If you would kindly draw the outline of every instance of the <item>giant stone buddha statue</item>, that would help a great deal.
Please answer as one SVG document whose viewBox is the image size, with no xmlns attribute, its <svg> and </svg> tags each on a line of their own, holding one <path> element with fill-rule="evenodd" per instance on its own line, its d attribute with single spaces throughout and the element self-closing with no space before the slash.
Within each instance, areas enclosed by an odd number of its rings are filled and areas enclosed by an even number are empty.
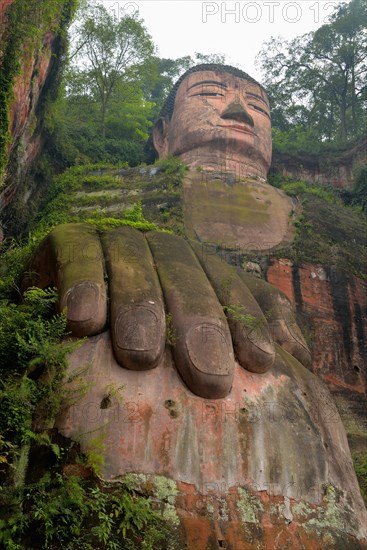
<svg viewBox="0 0 367 550">
<path fill-rule="evenodd" d="M 188 70 L 175 85 L 153 130 L 153 140 L 158 156 L 178 155 L 189 168 L 183 184 L 186 239 L 163 232 L 143 233 L 126 226 L 99 233 L 88 224 L 62 224 L 50 233 L 34 256 L 32 270 L 38 272 L 38 286 L 53 284 L 58 287 L 60 310 L 66 309 L 69 330 L 77 337 L 88 337 L 83 346 L 70 356 L 70 373 L 88 364 L 88 391 L 58 418 L 58 429 L 65 435 L 78 440 L 86 451 L 97 433 L 104 439 L 103 479 L 115 480 L 129 472 L 151 481 L 161 476 L 174 482 L 176 489 L 172 496 L 189 548 L 236 548 L 270 548 L 277 536 L 282 545 L 289 541 L 295 547 L 321 547 L 325 544 L 361 544 L 366 535 L 367 516 L 357 485 L 344 428 L 328 390 L 308 369 L 312 359 L 290 303 L 282 293 L 266 282 L 228 264 L 216 253 L 222 247 L 245 250 L 272 251 L 292 238 L 288 217 L 294 206 L 290 198 L 265 182 L 271 159 L 271 126 L 269 100 L 265 91 L 253 78 L 236 68 L 218 65 L 201 65 Z M 175 341 L 166 344 L 166 318 Z M 122 402 L 114 397 L 111 388 L 122 388 Z"/>
</svg>

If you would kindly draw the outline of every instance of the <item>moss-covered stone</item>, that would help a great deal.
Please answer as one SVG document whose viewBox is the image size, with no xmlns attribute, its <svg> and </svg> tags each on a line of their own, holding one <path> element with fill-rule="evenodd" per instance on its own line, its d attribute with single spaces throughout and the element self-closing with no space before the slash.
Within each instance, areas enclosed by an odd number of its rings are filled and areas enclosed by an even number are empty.
<svg viewBox="0 0 367 550">
<path fill-rule="evenodd" d="M 365 214 L 356 208 L 344 206 L 340 200 L 331 193 L 322 193 L 322 188 L 318 194 L 314 192 L 314 188 L 320 189 L 316 186 L 304 184 L 293 189 L 288 183 L 287 191 L 298 198 L 302 204 L 302 215 L 295 223 L 295 239 L 291 246 L 284 249 L 277 254 L 281 257 L 287 257 L 299 264 L 304 263 L 320 264 L 326 266 L 334 266 L 353 273 L 361 278 L 366 279 L 367 251 L 366 241 L 367 227 L 367 222 Z"/>
<path fill-rule="evenodd" d="M 18 234 L 25 230 L 32 207 L 30 195 L 35 203 L 39 202 L 39 185 L 35 186 L 33 169 L 35 159 L 40 154 L 46 100 L 52 102 L 55 97 L 67 43 L 65 31 L 76 9 L 77 0 L 11 0 L 1 9 L 2 25 L 0 32 L 2 44 L 0 58 L 0 188 L 2 192 L 0 210 L 6 209 L 3 215 L 8 234 Z"/>
<path fill-rule="evenodd" d="M 239 510 L 243 523 L 250 523 L 259 524 L 261 521 L 260 513 L 264 512 L 264 507 L 259 496 L 251 495 L 246 489 L 245 489 L 239 486 L 238 490 L 239 496 L 237 503 L 237 509 Z"/>
<path fill-rule="evenodd" d="M 235 352 L 238 360 L 243 367 L 252 372 L 264 373 L 273 365 L 275 353 L 266 319 L 258 304 L 245 283 L 241 279 L 234 268 L 230 266 L 216 255 L 206 254 L 204 249 L 197 243 L 192 243 L 193 248 L 226 313 L 232 336 Z"/>
<path fill-rule="evenodd" d="M 289 213 L 292 209 L 292 201 L 283 193 L 279 193 L 268 184 L 259 181 L 247 180 L 235 180 L 232 184 L 220 179 L 211 178 L 209 173 L 203 175 L 198 172 L 189 172 L 184 179 L 184 210 L 185 226 L 189 236 L 210 243 L 218 243 L 233 249 L 240 248 L 244 253 L 248 250 L 275 248 L 290 239 Z"/>
<path fill-rule="evenodd" d="M 130 227 L 121 227 L 103 232 L 102 241 L 109 282 L 111 305 L 111 329 L 115 354 L 119 363 L 128 368 L 139 370 L 153 368 L 160 360 L 164 350 L 165 342 L 165 313 L 162 293 L 147 241 L 142 233 Z"/>
<path fill-rule="evenodd" d="M 101 331 L 105 327 L 107 316 L 107 304 L 104 271 L 103 252 L 99 237 L 95 229 L 88 224 L 68 224 L 58 226 L 47 236 L 41 248 L 43 252 L 38 259 L 35 253 L 35 264 L 40 271 L 42 279 L 48 274 L 49 281 L 57 287 L 59 292 L 59 307 L 61 311 L 66 310 L 69 330 L 72 330 L 75 335 L 80 336 L 95 334 Z M 48 283 L 45 279 L 44 284 Z"/>
<path fill-rule="evenodd" d="M 231 387 L 234 369 L 234 359 L 231 338 L 226 319 L 215 293 L 191 247 L 181 238 L 163 233 L 148 233 L 147 238 L 154 257 L 168 310 L 172 315 L 172 324 L 177 335 L 177 339 L 173 349 L 176 364 L 184 381 L 195 394 L 209 398 L 219 398 L 227 395 Z"/>
<path fill-rule="evenodd" d="M 181 193 L 180 185 L 169 185 L 170 180 L 178 176 L 166 174 L 163 169 L 154 166 L 145 168 L 118 168 L 105 165 L 89 165 L 73 167 L 56 177 L 50 188 L 48 196 L 42 209 L 42 216 L 38 216 L 31 224 L 54 225 L 58 223 L 87 221 L 91 223 L 95 222 L 100 228 L 104 221 L 114 219 L 116 225 L 125 219 L 126 215 L 138 203 L 142 205 L 144 217 L 150 220 L 150 226 L 138 227 L 143 230 L 148 230 L 161 228 L 173 231 L 178 234 L 183 234 L 183 219 Z"/>
<path fill-rule="evenodd" d="M 159 502 L 159 507 L 163 517 L 170 524 L 175 527 L 179 526 L 180 522 L 176 509 L 176 500 L 180 493 L 177 487 L 177 483 L 168 477 L 150 474 L 140 474 L 130 473 L 123 476 L 123 480 L 130 488 L 143 492 L 152 497 Z"/>
<path fill-rule="evenodd" d="M 248 274 L 240 269 L 239 276 L 246 285 L 251 293 L 259 304 L 262 310 L 265 314 L 271 331 L 272 338 L 285 349 L 294 356 L 305 366 L 311 366 L 311 355 L 303 335 L 296 321 L 295 316 L 290 303 L 284 294 L 277 288 L 263 280 Z"/>
</svg>

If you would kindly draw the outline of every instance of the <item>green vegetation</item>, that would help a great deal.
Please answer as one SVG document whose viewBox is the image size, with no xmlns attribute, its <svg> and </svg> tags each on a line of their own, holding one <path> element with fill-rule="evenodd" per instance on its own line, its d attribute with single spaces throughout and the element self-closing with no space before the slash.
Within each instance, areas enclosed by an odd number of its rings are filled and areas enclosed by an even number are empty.
<svg viewBox="0 0 367 550">
<path fill-rule="evenodd" d="M 295 182 L 291 180 L 290 182 L 286 182 L 281 185 L 281 189 L 291 196 L 296 197 L 301 194 L 309 194 L 314 195 L 318 197 L 326 202 L 330 204 L 334 204 L 337 206 L 343 206 L 343 202 L 337 195 L 333 187 L 327 188 L 299 181 Z"/>
<path fill-rule="evenodd" d="M 148 550 L 176 548 L 177 537 L 176 528 L 157 511 L 153 509 L 150 501 L 146 498 L 138 495 L 128 482 L 121 482 L 109 485 L 96 481 L 86 480 L 76 476 L 67 477 L 59 472 L 56 461 L 52 473 L 46 472 L 36 483 L 29 483 L 20 489 L 11 491 L 5 487 L 0 493 L 0 501 L 3 506 L 0 518 L 0 540 L 3 548 L 14 550 L 25 548 L 71 549 L 132 550 L 143 549 Z M 65 447 L 62 452 L 68 452 Z"/>
<path fill-rule="evenodd" d="M 367 452 L 354 452 L 352 456 L 355 470 L 360 487 L 361 493 L 365 503 L 367 504 Z"/>
<path fill-rule="evenodd" d="M 34 219 L 29 221 L 28 227 L 32 231 L 33 241 L 38 241 L 52 228 L 61 223 L 86 221 L 101 229 L 123 225 L 129 225 L 142 231 L 167 230 L 181 234 L 183 230 L 183 221 L 181 201 L 181 184 L 186 168 L 178 158 L 172 158 L 164 162 L 160 161 L 153 167 L 141 167 L 131 168 L 102 164 L 75 166 L 54 177 L 41 207 Z"/>
<path fill-rule="evenodd" d="M 70 56 L 68 65 L 56 104 L 51 106 L 46 117 L 46 126 L 53 140 L 54 151 L 64 164 L 74 164 L 85 163 L 91 160 L 117 163 L 128 161 L 130 165 L 136 165 L 143 161 L 143 149 L 151 124 L 150 117 L 153 105 L 143 93 L 143 79 L 147 72 L 154 49 L 154 45 L 142 22 L 136 14 L 131 16 L 115 17 L 101 5 L 91 4 L 87 8 L 79 11 L 74 35 L 75 47 Z"/>
<path fill-rule="evenodd" d="M 350 205 L 360 205 L 363 211 L 367 211 L 367 164 L 357 166 L 355 172 L 353 185 L 351 189 L 339 189 L 338 192 L 341 198 L 345 204 Z"/>
<path fill-rule="evenodd" d="M 340 191 L 331 187 L 324 187 L 297 181 L 288 181 L 281 183 L 282 179 L 277 176 L 272 183 L 297 199 L 302 206 L 302 212 L 294 222 L 295 238 L 291 245 L 277 252 L 278 257 L 286 257 L 298 264 L 305 263 L 317 263 L 327 266 L 334 266 L 353 273 L 362 278 L 366 278 L 365 268 L 367 260 L 367 250 L 365 236 L 367 232 L 367 221 L 360 205 L 346 206 Z"/>
<path fill-rule="evenodd" d="M 176 330 L 173 323 L 172 314 L 168 313 L 165 318 L 166 324 L 166 343 L 171 346 L 175 346 L 175 345 L 177 341 L 177 335 Z"/>
<path fill-rule="evenodd" d="M 91 224 L 101 230 L 107 229 L 120 226 L 127 225 L 144 232 L 153 230 L 158 231 L 164 231 L 163 229 L 145 219 L 143 214 L 141 202 L 139 201 L 130 209 L 125 210 L 124 215 L 124 219 L 108 218 L 86 218 L 86 222 Z"/>
<path fill-rule="evenodd" d="M 78 345 L 67 340 L 65 316 L 55 314 L 57 293 L 55 289 L 30 288 L 21 299 L 20 280 L 32 252 L 46 233 L 61 221 L 76 221 L 70 212 L 70 198 L 73 189 L 78 191 L 86 186 L 103 187 L 103 182 L 110 186 L 116 179 L 105 170 L 119 170 L 94 166 L 86 168 L 77 167 L 56 178 L 50 192 L 52 199 L 46 206 L 47 215 L 33 221 L 33 229 L 21 245 L 14 240 L 2 243 L 2 276 L 0 284 L 0 482 L 0 546 L 10 549 L 30 548 L 136 549 L 175 548 L 176 525 L 156 511 L 148 498 L 140 495 L 126 483 L 103 484 L 95 478 L 103 469 L 103 439 L 99 436 L 92 440 L 87 455 L 73 452 L 71 457 L 67 446 L 52 428 L 56 415 L 65 403 L 74 403 L 86 390 L 82 372 L 73 375 L 73 380 L 65 379 L 68 354 Z M 121 212 L 121 218 L 105 218 L 98 216 L 88 219 L 83 215 L 79 217 L 103 230 L 118 225 L 128 225 L 146 231 L 160 228 L 145 219 L 141 202 L 139 200 Z M 107 387 L 103 401 L 108 407 L 108 401 L 118 393 L 121 388 Z M 65 474 L 69 465 L 77 469 L 76 474 Z M 48 460 L 38 465 L 40 455 Z M 100 186 L 96 172 L 102 176 Z M 80 477 L 80 473 L 88 473 L 87 478 Z M 74 390 L 67 382 L 75 382 Z M 82 366 L 80 371 L 85 371 L 89 366 Z"/>
<path fill-rule="evenodd" d="M 187 56 L 175 60 L 161 59 L 155 55 L 155 46 L 137 12 L 123 17 L 117 17 L 103 6 L 89 2 L 77 14 L 73 34 L 73 46 L 56 102 L 50 104 L 46 114 L 45 122 L 50 138 L 49 156 L 63 167 L 92 162 L 127 163 L 131 166 L 137 166 L 145 160 L 152 163 L 153 157 L 146 147 L 146 141 L 167 95 L 174 82 L 182 72 L 198 62 L 224 61 L 224 56 L 196 54 L 194 58 Z"/>
<path fill-rule="evenodd" d="M 362 210 L 367 210 L 367 165 L 365 164 L 364 166 L 360 166 L 357 172 L 354 183 L 352 191 L 352 198 L 351 202 L 359 204 L 362 206 Z"/>
<path fill-rule="evenodd" d="M 223 306 L 223 310 L 230 319 L 239 323 L 247 329 L 250 333 L 259 330 L 265 323 L 264 319 L 259 319 L 253 315 L 248 312 L 246 308 L 240 304 L 230 304 L 227 306 Z"/>
<path fill-rule="evenodd" d="M 110 228 L 122 226 L 127 225 L 134 228 L 145 232 L 147 231 L 160 230 L 164 231 L 155 224 L 147 221 L 137 221 L 121 220 L 113 218 L 90 219 L 88 217 L 85 221 L 95 226 L 100 230 L 105 230 Z"/>
<path fill-rule="evenodd" d="M 295 196 L 300 192 L 310 193 L 319 197 L 329 203 L 342 206 L 344 205 L 356 207 L 356 211 L 360 210 L 365 211 L 367 206 L 367 164 L 360 164 L 355 167 L 353 184 L 351 188 L 337 188 L 332 185 L 321 185 L 313 184 L 302 181 L 295 181 L 291 178 L 285 177 L 278 173 L 270 174 L 268 180 L 272 185 L 283 190 L 291 196 Z"/>
<path fill-rule="evenodd" d="M 167 183 L 167 188 L 171 190 L 180 186 L 183 178 L 187 170 L 187 168 L 179 158 L 171 155 L 168 156 L 168 157 L 160 159 L 155 162 L 155 166 L 162 170 L 164 172 Z"/>
<path fill-rule="evenodd" d="M 41 414 L 43 424 L 47 425 L 58 411 L 63 396 L 62 383 L 67 364 L 66 356 L 76 345 L 61 343 L 61 338 L 65 336 L 66 318 L 62 315 L 55 315 L 54 306 L 57 300 L 57 292 L 52 289 L 43 290 L 32 288 L 25 293 L 23 302 L 18 305 L 4 298 L 0 300 L 0 369 L 1 376 L 0 399 L 0 424 L 1 444 L 2 466 L 0 477 L 5 476 L 7 483 L 11 480 L 23 479 L 27 464 L 27 456 L 30 442 L 36 437 L 32 429 L 32 420 L 35 414 Z"/>
<path fill-rule="evenodd" d="M 272 107 L 272 122 L 274 130 L 274 149 L 278 152 L 295 153 L 300 152 L 317 153 L 323 150 L 329 150 L 365 135 L 365 125 L 367 100 L 365 87 L 366 73 L 366 35 L 363 22 L 366 17 L 366 0 L 351 0 L 350 2 L 337 4 L 327 22 L 314 32 L 310 32 L 290 41 L 272 37 L 265 45 L 257 58 L 265 76 L 264 84 L 270 96 Z"/>
<path fill-rule="evenodd" d="M 64 41 L 61 49 L 66 46 L 64 32 L 75 11 L 77 4 L 77 0 L 15 0 L 6 11 L 7 23 L 7 29 L 5 35 L 5 49 L 1 52 L 0 75 L 0 188 L 7 162 L 7 149 L 11 139 L 9 128 L 9 106 L 13 96 L 13 87 L 15 78 L 20 72 L 23 61 L 34 53 L 41 45 L 41 40 L 45 33 L 51 30 L 59 34 Z"/>
</svg>

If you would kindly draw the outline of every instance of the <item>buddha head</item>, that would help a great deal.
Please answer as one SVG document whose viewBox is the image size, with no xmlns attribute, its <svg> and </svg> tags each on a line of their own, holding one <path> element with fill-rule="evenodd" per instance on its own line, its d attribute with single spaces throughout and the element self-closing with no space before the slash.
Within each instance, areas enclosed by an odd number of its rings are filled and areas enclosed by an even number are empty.
<svg viewBox="0 0 367 550">
<path fill-rule="evenodd" d="M 160 159 L 170 155 L 179 156 L 190 167 L 205 167 L 210 170 L 219 167 L 229 172 L 234 172 L 242 177 L 255 176 L 265 179 L 270 166 L 272 146 L 271 141 L 271 125 L 269 101 L 266 93 L 262 86 L 251 77 L 239 69 L 227 65 L 203 64 L 189 69 L 176 83 L 165 103 L 153 131 L 153 143 Z"/>
</svg>

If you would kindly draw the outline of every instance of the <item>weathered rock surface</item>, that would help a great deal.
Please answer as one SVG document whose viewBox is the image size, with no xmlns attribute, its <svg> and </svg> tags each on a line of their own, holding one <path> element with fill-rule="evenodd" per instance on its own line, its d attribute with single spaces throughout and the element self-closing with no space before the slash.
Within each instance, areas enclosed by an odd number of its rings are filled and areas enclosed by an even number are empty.
<svg viewBox="0 0 367 550">
<path fill-rule="evenodd" d="M 272 548 L 286 543 L 295 548 L 362 548 L 366 546 L 367 514 L 360 495 L 343 426 L 329 393 L 322 382 L 279 347 L 275 364 L 269 372 L 261 375 L 248 372 L 236 365 L 232 390 L 226 399 L 205 400 L 194 395 L 184 386 L 174 367 L 169 349 L 156 369 L 138 372 L 121 368 L 114 359 L 109 332 L 91 338 L 71 356 L 70 373 L 77 375 L 72 384 L 80 398 L 58 418 L 58 427 L 63 435 L 79 440 L 84 451 L 92 449 L 98 439 L 99 451 L 104 459 L 101 476 L 112 481 L 130 472 L 137 473 L 142 484 L 154 481 L 156 475 L 174 480 L 170 501 L 185 527 L 188 548 L 196 550 L 225 547 L 238 550 L 250 548 Z M 84 391 L 78 391 L 78 384 L 83 384 Z"/>
<path fill-rule="evenodd" d="M 296 305 L 299 315 L 304 318 L 313 337 L 312 348 L 313 361 L 311 370 L 324 380 L 333 394 L 347 431 L 352 450 L 362 450 L 367 448 L 367 314 L 367 283 L 355 276 L 339 270 L 306 264 L 298 268 L 286 260 L 274 260 L 267 271 L 267 280 L 284 292 L 291 302 Z"/>
<path fill-rule="evenodd" d="M 43 119 L 46 101 L 50 88 L 55 86 L 59 69 L 63 45 L 61 34 L 46 29 L 40 43 L 32 47 L 32 37 L 27 37 L 21 44 L 20 52 L 14 52 L 15 58 L 14 62 L 19 61 L 19 69 L 13 79 L 8 107 L 9 113 L 9 125 L 10 141 L 7 147 L 8 160 L 4 176 L 4 181 L 0 182 L 0 226 L 2 217 L 8 229 L 7 234 L 11 229 L 11 221 L 7 213 L 6 207 L 17 199 L 23 206 L 27 204 L 30 198 L 34 198 L 39 191 L 32 180 L 28 176 L 45 143 L 45 134 L 43 124 Z M 14 0 L 0 0 L 0 37 L 3 45 L 0 52 L 0 68 L 13 32 L 9 27 L 8 10 L 15 4 Z M 38 14 L 37 9 L 29 14 L 29 18 L 34 18 L 33 24 L 42 28 L 45 23 L 40 19 L 37 24 L 37 18 L 42 17 L 42 6 Z M 60 2 L 60 19 L 62 16 L 62 10 L 65 6 Z M 19 21 L 19 25 L 25 25 L 24 21 Z"/>
<path fill-rule="evenodd" d="M 266 375 L 253 375 L 236 366 L 233 389 L 226 399 L 206 401 L 196 397 L 183 386 L 167 350 L 164 362 L 150 372 L 137 373 L 120 369 L 113 359 L 108 336 L 104 334 L 89 341 L 73 360 L 73 368 L 81 368 L 91 361 L 93 365 L 87 377 L 88 393 L 59 421 L 63 433 L 81 440 L 85 450 L 101 437 L 104 442 L 101 451 L 106 456 L 104 476 L 109 480 L 132 471 L 146 484 L 162 475 L 174 488 L 174 508 L 181 518 L 191 548 L 217 548 L 220 540 L 234 548 L 268 548 L 289 543 L 295 548 L 353 547 L 362 547 L 362 541 L 357 542 L 357 527 L 343 527 L 350 524 L 345 499 L 352 493 L 351 510 L 357 509 L 359 527 L 365 520 L 349 452 L 339 419 L 336 433 L 328 428 L 336 410 L 323 386 L 306 370 L 299 367 L 311 383 L 311 392 L 298 381 L 292 383 L 286 371 L 283 386 L 279 386 L 279 363 Z M 363 425 L 358 423 L 363 416 L 365 378 L 363 353 L 366 336 L 363 332 L 366 285 L 360 279 L 318 266 L 306 265 L 299 269 L 286 260 L 273 260 L 267 270 L 267 279 L 283 291 L 297 308 L 309 342 L 313 332 L 314 372 L 320 372 L 332 391 L 347 428 L 352 449 L 365 449 Z M 255 384 L 257 376 L 259 388 L 269 376 L 265 393 L 254 393 L 248 398 L 251 405 L 260 403 L 263 426 L 251 408 L 245 431 L 239 427 L 245 413 L 246 403 L 236 389 L 239 380 L 247 391 Z M 286 403 L 300 402 L 293 396 L 300 396 L 308 415 L 317 410 L 321 402 L 325 406 L 315 429 L 313 418 L 311 424 L 288 421 Z M 315 498 L 288 490 L 291 483 L 304 486 L 307 475 L 320 487 Z M 337 395 L 334 377 L 340 372 L 350 377 L 341 379 Z M 200 248 L 210 259 L 217 246 Z M 145 199 L 138 182 L 131 177 L 130 187 L 134 186 Z M 340 441 L 348 462 L 340 462 Z M 272 304 L 261 304 L 263 311 L 273 310 Z M 245 510 L 245 523 L 239 514 L 241 505 Z M 211 428 L 209 422 L 219 416 L 220 420 Z M 322 388 L 319 402 L 314 388 Z M 265 472 L 262 478 L 256 469 L 256 465 Z M 354 403 L 362 410 L 356 417 Z M 205 402 L 213 407 L 207 415 Z M 146 175 L 149 186 L 157 185 Z M 361 374 L 355 369 L 350 365 L 361 367 Z M 203 423 L 203 408 L 208 421 Z M 266 264 L 261 260 L 260 274 Z M 265 281 L 254 279 L 259 286 Z M 121 392 L 123 401 L 116 400 Z M 256 249 L 258 235 L 253 240 Z M 285 429 L 283 420 L 289 424 Z"/>
<path fill-rule="evenodd" d="M 224 181 L 222 174 L 216 179 L 210 173 L 189 171 L 183 183 L 185 227 L 189 236 L 200 241 L 220 244 L 228 248 L 239 249 L 243 251 L 272 249 L 279 245 L 291 242 L 292 231 L 290 213 L 295 206 L 291 198 L 281 191 L 259 180 L 238 181 L 234 176 L 228 176 L 228 181 Z"/>
<path fill-rule="evenodd" d="M 331 185 L 341 188 L 347 188 L 352 186 L 354 178 L 354 171 L 359 165 L 363 165 L 367 160 L 367 155 L 366 138 L 361 138 L 359 142 L 349 147 L 342 152 L 314 155 L 301 155 L 273 152 L 271 172 L 297 180 L 320 184 Z"/>
</svg>

